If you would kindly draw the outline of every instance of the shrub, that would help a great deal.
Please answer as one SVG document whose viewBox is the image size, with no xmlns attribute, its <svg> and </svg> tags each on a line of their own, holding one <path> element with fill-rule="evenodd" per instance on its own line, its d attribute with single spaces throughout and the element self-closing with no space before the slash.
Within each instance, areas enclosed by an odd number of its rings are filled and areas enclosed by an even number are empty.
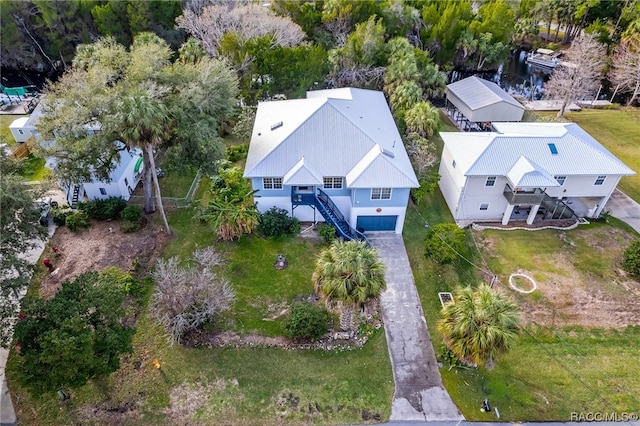
<svg viewBox="0 0 640 426">
<path fill-rule="evenodd" d="M 289 315 L 284 324 L 284 332 L 287 337 L 294 340 L 315 340 L 323 336 L 328 331 L 328 324 L 331 318 L 330 314 L 324 307 L 314 304 L 302 302 L 296 302 L 291 305 L 291 309 Z"/>
<path fill-rule="evenodd" d="M 81 211 L 79 212 L 70 214 L 66 216 L 65 220 L 65 224 L 70 230 L 74 232 L 81 228 L 87 228 L 90 226 L 89 217 L 86 212 Z"/>
<path fill-rule="evenodd" d="M 458 252 L 462 250 L 464 246 L 465 234 L 464 230 L 460 229 L 456 224 L 450 223 L 441 223 L 427 229 L 425 241 L 425 256 L 432 259 L 440 264 L 447 264 L 453 262 L 457 256 L 456 251 Z"/>
<path fill-rule="evenodd" d="M 133 222 L 127 221 L 121 224 L 120 230 L 124 233 L 131 233 L 136 232 L 139 228 L 140 227 L 139 222 Z"/>
<path fill-rule="evenodd" d="M 230 145 L 226 147 L 225 154 L 227 160 L 234 163 L 238 161 L 247 157 L 248 151 L 248 144 L 241 144 L 237 145 Z"/>
<path fill-rule="evenodd" d="M 299 232 L 300 228 L 299 221 L 297 218 L 293 218 L 289 216 L 287 211 L 274 206 L 266 212 L 260 215 L 258 221 L 258 232 L 265 237 L 277 237 L 286 234 L 293 234 Z"/>
<path fill-rule="evenodd" d="M 640 239 L 636 239 L 625 249 L 623 257 L 623 269 L 627 272 L 633 275 L 640 276 Z"/>
<path fill-rule="evenodd" d="M 64 226 L 66 223 L 66 218 L 70 215 L 74 213 L 72 209 L 68 208 L 61 208 L 57 207 L 59 208 L 53 208 L 52 211 L 52 215 L 54 224 L 58 226 Z"/>
<path fill-rule="evenodd" d="M 126 207 L 121 211 L 120 216 L 124 219 L 131 222 L 139 222 L 142 216 L 142 207 L 135 205 L 131 205 Z"/>
<path fill-rule="evenodd" d="M 82 203 L 79 204 L 79 210 L 87 213 L 89 217 L 98 220 L 118 219 L 121 213 L 127 206 L 126 201 L 120 197 L 110 197 L 106 199 L 97 199 Z"/>
<path fill-rule="evenodd" d="M 153 276 L 156 282 L 156 287 L 152 299 L 151 313 L 161 323 L 168 335 L 169 342 L 172 344 L 180 341 L 188 331 L 196 329 L 214 321 L 217 314 L 229 309 L 236 294 L 229 282 L 215 273 L 210 267 L 223 264 L 219 254 L 210 247 L 194 251 L 193 260 L 187 265 L 180 265 L 177 257 L 172 257 L 168 261 L 158 260 Z"/>
<path fill-rule="evenodd" d="M 327 223 L 321 223 L 318 227 L 318 232 L 319 234 L 323 239 L 325 243 L 329 244 L 335 239 L 336 235 L 336 231 L 335 227 Z"/>
</svg>

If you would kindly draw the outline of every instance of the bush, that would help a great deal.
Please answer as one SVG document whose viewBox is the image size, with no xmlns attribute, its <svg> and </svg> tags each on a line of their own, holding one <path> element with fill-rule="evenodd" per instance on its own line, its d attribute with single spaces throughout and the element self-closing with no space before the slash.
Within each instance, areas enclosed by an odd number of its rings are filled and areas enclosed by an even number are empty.
<svg viewBox="0 0 640 426">
<path fill-rule="evenodd" d="M 101 221 L 111 219 L 118 219 L 121 213 L 127 206 L 126 201 L 120 197 L 110 197 L 106 199 L 98 199 L 79 204 L 79 210 L 87 213 L 89 217 Z"/>
<path fill-rule="evenodd" d="M 171 344 L 180 343 L 186 333 L 212 323 L 220 312 L 230 309 L 236 294 L 229 282 L 223 277 L 218 276 L 211 268 L 223 264 L 221 256 L 210 247 L 195 251 L 190 263 L 186 265 L 181 265 L 177 257 L 173 257 L 166 261 L 159 259 L 152 275 L 156 282 L 155 291 L 152 297 L 151 304 L 152 316 L 158 320 L 168 335 L 168 339 Z"/>
<path fill-rule="evenodd" d="M 300 231 L 300 227 L 299 220 L 289 216 L 287 211 L 274 206 L 266 212 L 260 215 L 258 219 L 258 232 L 265 237 L 277 237 L 286 234 L 294 234 Z"/>
<path fill-rule="evenodd" d="M 447 264 L 453 262 L 457 256 L 456 251 L 460 252 L 464 246 L 465 234 L 464 230 L 460 229 L 456 224 L 450 223 L 441 223 L 427 229 L 425 243 L 425 256 L 432 259 L 440 264 Z"/>
<path fill-rule="evenodd" d="M 336 235 L 336 231 L 335 227 L 327 223 L 323 223 L 319 225 L 318 226 L 318 232 L 319 234 L 323 239 L 325 243 L 329 244 L 335 239 Z"/>
<path fill-rule="evenodd" d="M 87 228 L 90 226 L 89 217 L 86 212 L 80 211 L 80 212 L 69 214 L 65 219 L 65 224 L 70 230 L 74 232 L 81 228 Z"/>
<path fill-rule="evenodd" d="M 127 221 L 121 224 L 120 230 L 124 233 L 131 233 L 136 232 L 139 228 L 140 227 L 139 222 L 133 222 Z"/>
<path fill-rule="evenodd" d="M 74 213 L 72 209 L 68 208 L 53 208 L 52 211 L 52 215 L 54 224 L 58 226 L 64 226 L 66 223 L 66 218 L 70 215 Z"/>
<path fill-rule="evenodd" d="M 302 302 L 296 302 L 291 305 L 291 309 L 289 315 L 284 324 L 284 330 L 286 337 L 295 340 L 316 340 L 324 335 L 328 330 L 328 324 L 331 318 L 330 314 L 324 307 L 314 304 Z"/>
<path fill-rule="evenodd" d="M 240 144 L 238 145 L 231 145 L 227 146 L 225 152 L 227 160 L 234 163 L 247 157 L 248 151 L 248 144 Z"/>
<path fill-rule="evenodd" d="M 121 218 L 131 222 L 139 222 L 142 216 L 142 207 L 135 205 L 131 205 L 124 208 L 120 214 Z"/>
<path fill-rule="evenodd" d="M 627 272 L 633 275 L 640 276 L 640 239 L 636 239 L 625 249 L 623 257 L 623 269 Z"/>
</svg>

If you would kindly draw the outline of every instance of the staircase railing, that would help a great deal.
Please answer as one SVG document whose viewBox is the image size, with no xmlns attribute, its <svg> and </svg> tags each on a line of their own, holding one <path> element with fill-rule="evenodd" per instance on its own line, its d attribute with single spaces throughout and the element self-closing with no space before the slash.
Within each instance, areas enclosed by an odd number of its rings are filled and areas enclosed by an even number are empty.
<svg viewBox="0 0 640 426">
<path fill-rule="evenodd" d="M 330 223 L 335 227 L 338 234 L 347 241 L 352 240 L 365 241 L 369 246 L 369 241 L 363 233 L 352 228 L 340 210 L 326 193 L 320 189 L 317 189 L 317 193 L 315 196 L 315 205 L 326 221 Z"/>
</svg>

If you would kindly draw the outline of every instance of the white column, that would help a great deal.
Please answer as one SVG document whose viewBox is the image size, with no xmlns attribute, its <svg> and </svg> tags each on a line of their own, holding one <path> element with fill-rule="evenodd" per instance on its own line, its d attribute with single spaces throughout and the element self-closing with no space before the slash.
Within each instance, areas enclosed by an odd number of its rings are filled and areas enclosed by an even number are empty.
<svg viewBox="0 0 640 426">
<path fill-rule="evenodd" d="M 540 204 L 536 204 L 531 207 L 529 214 L 526 221 L 527 224 L 532 224 L 535 218 L 540 206 Z"/>
<path fill-rule="evenodd" d="M 506 209 L 503 215 L 502 222 L 503 225 L 507 225 L 509 223 L 510 217 L 515 206 L 511 204 L 508 204 Z"/>
</svg>

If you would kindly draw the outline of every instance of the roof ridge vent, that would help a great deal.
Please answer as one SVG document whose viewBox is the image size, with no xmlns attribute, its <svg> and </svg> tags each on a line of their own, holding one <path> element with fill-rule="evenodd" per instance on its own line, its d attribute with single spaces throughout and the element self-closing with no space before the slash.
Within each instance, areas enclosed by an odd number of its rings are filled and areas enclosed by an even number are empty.
<svg viewBox="0 0 640 426">
<path fill-rule="evenodd" d="M 272 131 L 277 129 L 283 126 L 283 120 L 272 125 L 270 128 Z"/>
</svg>

